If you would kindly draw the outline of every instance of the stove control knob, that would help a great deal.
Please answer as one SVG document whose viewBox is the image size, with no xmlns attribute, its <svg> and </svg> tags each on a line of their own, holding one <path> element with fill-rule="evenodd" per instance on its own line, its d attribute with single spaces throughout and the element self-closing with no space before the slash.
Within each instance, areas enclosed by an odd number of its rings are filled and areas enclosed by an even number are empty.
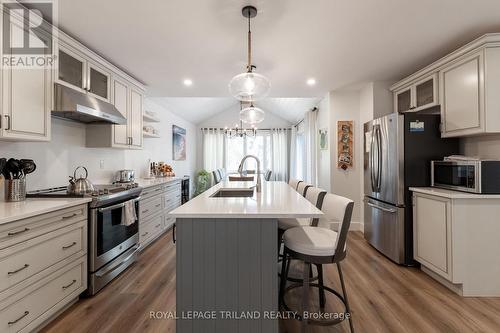
<svg viewBox="0 0 500 333">
<path fill-rule="evenodd" d="M 98 191 L 94 190 L 91 195 L 94 197 L 98 196 Z"/>
<path fill-rule="evenodd" d="M 109 194 L 109 189 L 104 189 L 103 192 L 105 194 Z"/>
<path fill-rule="evenodd" d="M 99 196 L 100 195 L 103 195 L 104 193 L 104 189 L 103 191 L 102 189 L 98 191 Z"/>
</svg>

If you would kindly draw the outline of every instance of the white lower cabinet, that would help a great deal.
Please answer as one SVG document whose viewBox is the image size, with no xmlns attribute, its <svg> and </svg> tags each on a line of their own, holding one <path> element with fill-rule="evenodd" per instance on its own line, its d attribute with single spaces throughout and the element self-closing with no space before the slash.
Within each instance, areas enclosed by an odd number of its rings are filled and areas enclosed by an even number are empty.
<svg viewBox="0 0 500 333">
<path fill-rule="evenodd" d="M 139 232 L 141 248 L 143 249 L 168 230 L 175 224 L 175 218 L 168 217 L 167 213 L 181 205 L 181 184 L 180 180 L 175 180 L 170 182 L 150 187 L 144 189 L 141 195 L 141 199 L 139 209 Z"/>
<path fill-rule="evenodd" d="M 0 332 L 31 332 L 37 330 L 49 322 L 60 311 L 77 299 L 87 286 L 87 205 L 82 205 L 0 225 Z"/>
<path fill-rule="evenodd" d="M 430 197 L 423 195 L 414 195 L 414 236 L 415 240 L 414 245 L 414 252 L 415 260 L 433 269 L 434 272 L 448 279 L 452 278 L 450 266 L 451 264 L 451 202 L 448 198 Z"/>
<path fill-rule="evenodd" d="M 446 286 L 462 296 L 478 296 L 493 297 L 500 296 L 500 244 L 500 224 L 497 219 L 500 214 L 500 195 L 481 195 L 442 190 L 434 190 L 422 191 L 413 189 L 413 223 L 414 259 L 421 264 L 422 270 Z M 439 196 L 425 192 L 439 192 Z"/>
</svg>

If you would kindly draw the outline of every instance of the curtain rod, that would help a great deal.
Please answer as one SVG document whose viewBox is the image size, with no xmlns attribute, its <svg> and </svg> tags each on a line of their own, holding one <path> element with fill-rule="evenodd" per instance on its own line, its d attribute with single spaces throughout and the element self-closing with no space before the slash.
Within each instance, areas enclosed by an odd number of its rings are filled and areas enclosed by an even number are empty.
<svg viewBox="0 0 500 333">
<path fill-rule="evenodd" d="M 302 123 L 305 119 L 304 117 L 303 119 L 299 121 L 299 122 L 292 126 L 295 127 L 296 127 Z M 319 110 L 317 107 L 313 107 L 315 108 L 311 109 L 311 112 L 315 112 Z"/>
</svg>

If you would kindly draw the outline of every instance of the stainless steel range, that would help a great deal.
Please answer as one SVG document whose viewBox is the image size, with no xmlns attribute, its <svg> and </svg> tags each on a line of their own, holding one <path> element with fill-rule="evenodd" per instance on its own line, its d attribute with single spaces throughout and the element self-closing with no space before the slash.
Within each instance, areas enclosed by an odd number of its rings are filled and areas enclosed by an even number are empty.
<svg viewBox="0 0 500 333">
<path fill-rule="evenodd" d="M 92 193 L 78 195 L 74 194 L 67 194 L 67 187 L 61 187 L 29 192 L 27 197 L 91 197 L 92 201 L 89 205 L 89 256 L 88 260 L 89 280 L 88 294 L 93 295 L 128 267 L 136 260 L 139 249 L 139 225 L 138 221 L 139 215 L 139 201 L 142 188 L 134 183 L 123 183 L 125 184 L 95 185 Z M 134 220 L 130 219 L 131 214 Z"/>
</svg>

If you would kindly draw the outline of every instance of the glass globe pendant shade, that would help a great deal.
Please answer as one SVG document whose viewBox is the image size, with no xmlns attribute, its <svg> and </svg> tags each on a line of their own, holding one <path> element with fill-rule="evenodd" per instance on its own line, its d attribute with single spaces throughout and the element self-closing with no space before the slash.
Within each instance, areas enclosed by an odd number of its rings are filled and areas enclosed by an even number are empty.
<svg viewBox="0 0 500 333">
<path fill-rule="evenodd" d="M 260 123 L 264 120 L 265 115 L 264 111 L 259 108 L 255 107 L 252 105 L 248 107 L 245 108 L 240 111 L 240 120 L 245 123 L 247 124 L 254 125 Z"/>
<path fill-rule="evenodd" d="M 260 74 L 251 72 L 245 72 L 247 73 L 242 73 L 233 77 L 229 84 L 229 91 L 232 96 L 241 101 L 245 102 L 249 102 L 262 99 L 262 98 L 266 97 L 269 92 L 270 88 L 270 83 L 268 79 L 264 76 Z"/>
</svg>

